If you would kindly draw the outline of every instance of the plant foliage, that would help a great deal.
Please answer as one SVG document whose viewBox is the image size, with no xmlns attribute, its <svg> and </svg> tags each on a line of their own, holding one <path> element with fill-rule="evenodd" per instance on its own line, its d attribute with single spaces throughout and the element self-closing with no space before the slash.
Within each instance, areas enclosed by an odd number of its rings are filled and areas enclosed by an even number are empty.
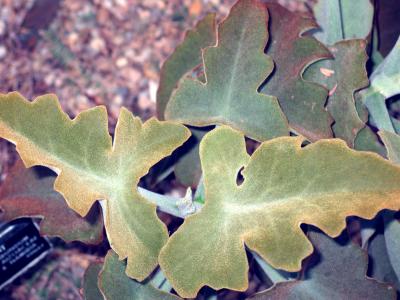
<svg viewBox="0 0 400 300">
<path fill-rule="evenodd" d="M 19 161 L 0 187 L 0 219 L 7 221 L 21 217 L 41 217 L 41 234 L 94 244 L 101 242 L 103 225 L 111 247 L 104 261 L 91 264 L 84 277 L 84 298 L 89 299 L 181 299 L 169 292 L 173 289 L 179 296 L 214 298 L 203 287 L 241 291 L 248 289 L 249 257 L 259 266 L 250 272 L 266 284 L 276 284 L 264 292 L 254 295 L 253 299 L 387 299 L 395 297 L 394 287 L 400 287 L 400 223 L 396 213 L 400 208 L 400 122 L 384 103 L 400 93 L 400 38 L 388 56 L 383 58 L 376 43 L 379 37 L 374 24 L 374 8 L 369 0 L 319 0 L 313 8 L 314 17 L 292 12 L 276 4 L 257 0 L 238 0 L 224 20 L 217 24 L 215 15 L 208 15 L 186 34 L 184 40 L 163 65 L 157 97 L 157 112 L 159 120 L 152 118 L 144 123 L 122 107 L 113 138 L 109 133 L 105 107 L 96 107 L 83 112 L 73 119 L 63 112 L 56 96 L 48 94 L 29 101 L 16 92 L 0 95 L 0 137 L 14 143 L 23 163 Z M 161 163 L 154 170 L 163 179 L 174 170 L 176 179 L 197 189 L 193 198 L 190 188 L 184 198 L 178 198 L 155 193 L 139 186 L 139 182 L 153 166 L 173 152 L 172 167 L 164 170 Z M 373 262 L 368 274 L 393 285 L 389 286 L 366 277 L 365 251 L 353 244 L 340 245 L 328 237 L 338 237 L 345 228 L 347 217 Z M 170 235 L 166 226 L 157 216 L 155 208 L 186 220 Z M 45 166 L 57 173 L 46 177 L 39 176 L 33 166 Z M 302 224 L 313 225 L 324 232 L 315 232 Z M 379 213 L 373 223 L 354 218 L 372 219 Z M 299 272 L 297 280 L 287 281 L 296 275 L 287 272 Z M 316 256 L 319 252 L 319 262 L 308 264 Z M 101 214 L 98 199 L 103 201 Z"/>
</svg>

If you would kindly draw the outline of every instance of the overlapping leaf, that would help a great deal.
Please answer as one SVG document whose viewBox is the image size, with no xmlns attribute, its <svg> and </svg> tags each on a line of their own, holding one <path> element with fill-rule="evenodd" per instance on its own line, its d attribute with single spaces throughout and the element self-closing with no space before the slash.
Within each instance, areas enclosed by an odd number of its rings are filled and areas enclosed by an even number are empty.
<svg viewBox="0 0 400 300">
<path fill-rule="evenodd" d="M 360 99 L 367 107 L 376 124 L 380 130 L 394 131 L 393 125 L 391 121 L 384 102 L 388 98 L 400 93 L 400 37 L 395 46 L 381 64 L 375 69 L 370 78 L 370 87 L 359 92 Z"/>
<path fill-rule="evenodd" d="M 293 13 L 278 5 L 270 3 L 267 8 L 270 13 L 270 30 L 271 40 L 267 46 L 266 53 L 271 56 L 275 63 L 275 67 L 273 75 L 268 79 L 262 89 L 262 92 L 277 97 L 284 112 L 289 121 L 290 127 L 294 130 L 312 141 L 322 138 L 327 138 L 332 137 L 331 126 L 332 120 L 325 108 L 325 104 L 328 93 L 326 89 L 319 85 L 302 79 L 303 72 L 308 66 L 314 62 L 322 59 L 331 57 L 329 51 L 319 42 L 315 38 L 308 36 L 302 36 L 303 33 L 317 26 L 313 19 L 303 17 L 297 14 Z"/>
<path fill-rule="evenodd" d="M 176 164 L 174 169 L 175 175 L 180 182 L 185 185 L 195 187 L 198 185 L 201 175 L 201 170 L 199 154 L 199 145 L 201 140 L 207 131 L 199 128 L 193 128 L 192 126 L 191 131 L 192 135 L 188 142 L 190 142 L 190 149 L 180 158 Z M 188 143 L 184 144 L 187 145 Z"/>
<path fill-rule="evenodd" d="M 246 151 L 244 137 L 238 132 L 227 127 L 219 127 L 205 136 L 200 146 L 200 154 L 203 172 L 206 197 L 206 203 L 200 212 L 187 218 L 182 226 L 172 236 L 160 254 L 160 264 L 170 282 L 178 293 L 184 297 L 193 297 L 204 284 L 217 289 L 225 288 L 246 290 L 248 265 L 244 244 L 257 253 L 275 268 L 296 271 L 300 269 L 302 259 L 312 253 L 312 246 L 300 229 L 300 224 L 305 223 L 315 225 L 331 236 L 337 236 L 345 226 L 345 217 L 353 215 L 371 219 L 382 208 L 396 209 L 400 208 L 400 169 L 375 154 L 350 150 L 342 140 L 323 140 L 302 148 L 303 138 L 284 137 L 265 142 L 249 157 Z M 244 182 L 238 186 L 236 181 L 238 173 L 243 168 Z"/>
<path fill-rule="evenodd" d="M 210 14 L 198 23 L 194 29 L 187 32 L 183 41 L 175 50 L 173 54 L 165 61 L 161 69 L 160 78 L 160 84 L 157 93 L 157 114 L 160 119 L 164 119 L 164 112 L 173 90 L 177 86 L 178 82 L 183 76 L 194 68 L 202 63 L 202 49 L 214 45 L 216 42 L 216 29 L 215 14 Z"/>
<path fill-rule="evenodd" d="M 347 39 L 365 39 L 370 33 L 372 28 L 374 12 L 374 8 L 370 0 L 360 0 L 356 1 L 352 0 L 318 0 L 317 4 L 313 7 L 313 12 L 320 29 L 315 31 L 314 35 L 318 40 L 327 45 L 332 45 L 339 41 Z"/>
<path fill-rule="evenodd" d="M 16 92 L 0 96 L 0 136 L 16 144 L 17 149 L 26 166 L 43 165 L 51 168 L 58 173 L 54 188 L 64 196 L 69 206 L 82 216 L 86 215 L 96 200 L 105 199 L 106 214 L 105 219 L 106 232 L 112 248 L 117 252 L 121 259 L 128 258 L 127 274 L 139 280 L 146 278 L 156 265 L 159 251 L 169 237 L 164 224 L 157 218 L 155 205 L 145 200 L 137 191 L 137 185 L 141 177 L 145 175 L 151 166 L 170 153 L 188 138 L 189 132 L 184 126 L 152 119 L 143 124 L 125 109 L 121 110 L 117 125 L 113 145 L 107 127 L 107 113 L 104 107 L 98 107 L 82 112 L 73 120 L 63 113 L 55 96 L 47 95 L 39 97 L 34 102 L 29 102 Z"/>
<path fill-rule="evenodd" d="M 99 262 L 95 262 L 90 264 L 88 268 L 86 269 L 83 280 L 83 291 L 84 299 L 87 300 L 103 300 L 104 298 L 98 286 L 98 278 L 99 274 L 102 269 L 103 265 L 103 263 Z"/>
<path fill-rule="evenodd" d="M 384 96 L 386 100 L 387 99 L 395 95 L 400 93 L 400 74 L 399 70 L 400 66 L 400 36 L 396 44 L 388 55 L 380 65 L 376 69 L 371 76 L 371 84 L 368 93 L 377 92 Z"/>
<path fill-rule="evenodd" d="M 389 257 L 384 234 L 379 231 L 377 235 L 376 233 L 369 242 L 368 245 L 368 253 L 371 259 L 371 265 L 369 268 L 370 272 L 370 276 L 382 282 L 388 283 L 397 288 L 398 291 L 400 291 L 400 281 L 397 277 Z"/>
<path fill-rule="evenodd" d="M 367 265 L 368 260 L 366 254 L 357 246 L 350 243 L 346 245 L 342 246 L 336 242 L 321 233 L 315 232 L 310 232 L 309 237 L 320 256 L 320 261 L 313 267 L 307 268 L 305 278 L 301 280 L 279 283 L 267 291 L 258 294 L 250 298 L 254 300 L 263 300 L 272 299 L 276 300 L 291 299 L 328 299 L 332 300 L 351 299 L 374 299 L 378 300 L 383 299 L 395 299 L 396 295 L 394 290 L 391 286 L 380 283 L 372 279 L 366 277 Z"/>
<path fill-rule="evenodd" d="M 400 279 L 400 255 L 399 257 L 400 249 L 400 221 L 394 217 L 394 213 L 386 213 L 383 217 L 385 222 L 385 226 L 384 235 L 390 261 L 398 279 Z M 388 156 L 391 161 L 399 165 L 400 163 L 400 136 L 394 133 L 380 131 L 379 133 L 386 147 L 388 152 Z"/>
<path fill-rule="evenodd" d="M 354 149 L 361 151 L 367 151 L 374 152 L 382 156 L 382 157 L 386 157 L 386 150 L 380 141 L 377 135 L 367 123 L 369 119 L 369 114 L 368 110 L 362 102 L 358 94 L 355 100 L 357 112 L 362 122 L 363 122 L 367 125 L 359 131 L 354 141 Z"/>
<path fill-rule="evenodd" d="M 327 109 L 334 119 L 333 131 L 336 137 L 345 140 L 350 147 L 354 147 L 354 141 L 357 134 L 365 125 L 357 113 L 354 96 L 355 92 L 367 86 L 369 82 L 366 70 L 366 63 L 368 58 L 365 49 L 367 43 L 363 40 L 353 40 L 339 41 L 329 48 L 333 56 L 334 60 L 325 60 L 317 62 L 309 67 L 305 74 L 304 79 L 319 83 L 330 90 L 328 101 Z"/>
<path fill-rule="evenodd" d="M 148 300 L 152 299 L 169 300 L 177 300 L 181 298 L 159 290 L 152 286 L 149 282 L 145 283 L 140 283 L 126 276 L 125 271 L 126 266 L 124 262 L 118 260 L 118 256 L 111 249 L 106 256 L 103 268 L 99 275 L 99 287 L 106 300 Z"/>
<path fill-rule="evenodd" d="M 51 176 L 41 177 L 37 171 L 32 168 L 26 169 L 21 161 L 17 161 L 0 188 L 0 221 L 6 222 L 23 217 L 38 217 L 43 218 L 40 224 L 40 230 L 41 234 L 51 236 L 57 236 L 68 242 L 73 241 L 80 241 L 91 244 L 97 244 L 101 242 L 103 237 L 103 218 L 98 203 L 94 206 L 89 215 L 84 218 L 80 216 L 68 207 L 63 197 L 53 189 L 55 176 Z"/>
<path fill-rule="evenodd" d="M 185 78 L 181 81 L 167 105 L 165 114 L 166 118 L 176 120 L 190 125 L 201 126 L 220 124 L 226 124 L 241 131 L 250 137 L 261 141 L 271 138 L 288 134 L 286 119 L 281 110 L 276 98 L 258 93 L 257 89 L 265 78 L 270 74 L 273 68 L 273 63 L 270 57 L 266 56 L 263 51 L 268 38 L 267 27 L 267 13 L 264 6 L 255 0 L 239 0 L 233 7 L 228 17 L 218 26 L 218 41 L 216 46 L 207 48 L 203 53 L 206 83 L 196 80 Z"/>
</svg>

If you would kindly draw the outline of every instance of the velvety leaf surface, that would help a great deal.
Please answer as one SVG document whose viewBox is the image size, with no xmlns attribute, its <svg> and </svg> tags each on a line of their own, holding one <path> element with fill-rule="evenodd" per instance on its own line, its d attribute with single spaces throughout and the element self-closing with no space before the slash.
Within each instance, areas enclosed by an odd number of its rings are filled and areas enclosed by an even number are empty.
<svg viewBox="0 0 400 300">
<path fill-rule="evenodd" d="M 158 290 L 149 283 L 140 283 L 126 276 L 125 271 L 126 264 L 122 261 L 119 261 L 117 254 L 110 250 L 106 256 L 103 268 L 99 276 L 99 286 L 101 291 L 107 300 L 150 300 L 154 299 L 169 300 L 176 300 L 180 298 L 171 294 Z"/>
<path fill-rule="evenodd" d="M 91 263 L 87 269 L 86 269 L 83 280 L 83 291 L 84 299 L 87 300 L 103 300 L 104 298 L 98 286 L 98 278 L 99 274 L 102 269 L 104 263 L 96 262 L 95 263 Z"/>
<path fill-rule="evenodd" d="M 17 218 L 26 217 L 39 217 L 43 219 L 40 224 L 40 231 L 42 235 L 57 236 L 68 242 L 73 241 L 79 241 L 91 244 L 97 244 L 101 242 L 103 238 L 103 219 L 99 205 L 97 203 L 88 215 L 84 218 L 69 208 L 63 197 L 53 189 L 55 177 L 51 176 L 42 177 L 34 168 L 26 169 L 20 159 L 12 169 L 0 187 L 0 222 L 8 222 Z"/>
<path fill-rule="evenodd" d="M 176 291 L 183 297 L 194 297 L 202 286 L 208 285 L 216 289 L 225 288 L 244 291 L 248 286 L 247 278 L 248 264 L 244 248 L 244 244 L 259 255 L 275 268 L 298 272 L 301 266 L 301 260 L 312 253 L 312 246 L 300 228 L 300 223 L 305 223 L 315 225 L 331 236 L 337 236 L 345 226 L 345 217 L 354 215 L 370 219 L 383 208 L 398 209 L 400 205 L 400 169 L 374 153 L 352 151 L 342 140 L 322 140 L 302 148 L 303 137 L 284 137 L 265 142 L 249 157 L 246 151 L 244 137 L 238 132 L 227 127 L 219 127 L 206 135 L 201 142 L 200 151 L 206 197 L 204 206 L 200 212 L 186 218 L 182 226 L 174 233 L 160 253 L 159 263 Z M 238 186 L 236 181 L 238 173 L 243 167 L 244 182 Z"/>
<path fill-rule="evenodd" d="M 374 299 L 378 300 L 385 299 L 396 299 L 396 294 L 392 287 L 366 277 L 367 265 L 367 254 L 357 246 L 351 243 L 343 246 L 321 233 L 315 232 L 310 232 L 309 237 L 320 256 L 320 261 L 313 267 L 306 270 L 307 274 L 305 279 L 288 282 L 279 283 L 267 291 L 258 294 L 251 298 L 255 300 L 280 299 L 278 300 L 289 299 L 328 299 L 332 300 L 353 299 Z"/>
<path fill-rule="evenodd" d="M 318 40 L 327 45 L 332 45 L 339 41 L 343 40 L 360 38 L 365 39 L 370 33 L 372 28 L 374 12 L 374 8 L 370 0 L 360 0 L 356 1 L 352 0 L 318 0 L 313 9 L 314 15 L 320 28 L 313 34 Z"/>
<path fill-rule="evenodd" d="M 304 78 L 322 85 L 330 91 L 328 101 L 327 109 L 335 121 L 334 125 L 332 126 L 335 137 L 345 140 L 350 147 L 354 147 L 354 141 L 357 134 L 365 125 L 363 121 L 359 118 L 356 108 L 354 96 L 355 92 L 369 85 L 368 76 L 366 70 L 366 64 L 368 57 L 365 50 L 366 44 L 364 40 L 356 39 L 358 40 L 348 40 L 338 42 L 329 48 L 334 58 L 333 60 L 325 60 L 317 62 L 310 66 L 305 73 Z"/>
<path fill-rule="evenodd" d="M 202 63 L 202 49 L 214 45 L 216 42 L 216 29 L 215 14 L 209 14 L 197 24 L 195 28 L 187 32 L 183 41 L 175 50 L 171 56 L 165 61 L 161 69 L 160 78 L 160 84 L 157 93 L 157 114 L 160 119 L 164 119 L 164 112 L 173 90 L 177 85 L 179 80 L 188 72 Z"/>
<path fill-rule="evenodd" d="M 145 200 L 137 191 L 138 182 L 156 162 L 168 155 L 188 138 L 189 132 L 184 126 L 152 119 L 143 124 L 125 109 L 122 109 L 117 123 L 113 144 L 107 128 L 107 113 L 104 107 L 98 107 L 82 112 L 73 121 L 63 112 L 55 96 L 47 95 L 39 97 L 30 103 L 17 93 L 11 93 L 6 95 L 0 95 L 0 136 L 14 143 L 26 166 L 43 165 L 52 168 L 58 175 L 54 185 L 55 189 L 63 195 L 69 206 L 82 216 L 86 215 L 96 200 L 105 199 L 106 214 L 105 219 L 106 232 L 112 248 L 117 252 L 121 259 L 128 258 L 127 274 L 139 280 L 145 279 L 156 266 L 159 251 L 168 238 L 167 228 L 157 217 L 155 205 Z"/>
<path fill-rule="evenodd" d="M 263 5 L 255 0 L 239 0 L 233 7 L 229 15 L 218 27 L 218 41 L 216 46 L 207 48 L 203 52 L 204 65 L 206 78 L 206 83 L 188 78 L 182 79 L 167 105 L 165 114 L 166 118 L 176 120 L 189 125 L 200 126 L 219 124 L 225 124 L 242 131 L 245 135 L 260 141 L 288 134 L 288 129 L 286 119 L 281 110 L 276 98 L 258 93 L 257 89 L 265 78 L 272 72 L 273 64 L 271 58 L 265 55 L 263 50 L 268 39 L 267 26 L 267 13 Z"/>
<path fill-rule="evenodd" d="M 266 53 L 271 56 L 275 63 L 275 67 L 273 75 L 268 79 L 262 88 L 262 92 L 277 97 L 282 108 L 288 120 L 291 128 L 311 141 L 315 141 L 321 138 L 327 138 L 332 137 L 331 125 L 332 120 L 325 108 L 325 104 L 328 92 L 325 88 L 315 83 L 309 82 L 302 78 L 303 72 L 312 63 L 322 59 L 331 57 L 331 55 L 325 47 L 313 37 L 301 35 L 305 32 L 317 26 L 314 20 L 291 12 L 279 5 L 271 3 L 267 5 L 270 16 L 270 31 L 271 39 L 267 47 Z"/>
</svg>

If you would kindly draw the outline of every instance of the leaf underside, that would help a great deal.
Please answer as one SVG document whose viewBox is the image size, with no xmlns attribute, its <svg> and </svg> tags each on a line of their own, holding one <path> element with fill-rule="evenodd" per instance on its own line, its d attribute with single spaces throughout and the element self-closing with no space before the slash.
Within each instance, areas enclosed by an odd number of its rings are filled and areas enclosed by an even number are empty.
<svg viewBox="0 0 400 300">
<path fill-rule="evenodd" d="M 328 100 L 327 110 L 332 116 L 335 122 L 332 127 L 335 137 L 345 140 L 350 147 L 354 147 L 354 141 L 357 134 L 365 125 L 359 116 L 356 107 L 354 96 L 355 92 L 367 86 L 369 82 L 366 70 L 366 64 L 368 57 L 365 50 L 366 44 L 365 40 L 347 40 L 338 42 L 328 48 L 333 56 L 333 60 L 323 60 L 315 63 L 306 70 L 304 77 L 307 80 L 319 83 L 331 91 Z"/>
<path fill-rule="evenodd" d="M 41 177 L 37 170 L 24 168 L 22 161 L 18 160 L 9 173 L 0 187 L 0 222 L 8 222 L 21 217 L 39 217 L 43 219 L 40 224 L 40 231 L 42 235 L 57 236 L 68 242 L 75 241 L 79 241 L 90 244 L 99 244 L 103 239 L 103 219 L 100 208 L 98 204 L 94 206 L 89 215 L 84 218 L 80 216 L 68 207 L 63 197 L 53 189 L 55 176 L 51 176 Z"/>
<path fill-rule="evenodd" d="M 367 265 L 367 254 L 358 247 L 350 242 L 343 246 L 319 232 L 313 231 L 307 234 L 320 256 L 318 264 L 306 270 L 306 279 L 279 283 L 267 291 L 260 293 L 249 299 L 256 300 L 262 300 L 273 299 L 277 300 L 290 299 L 329 299 L 333 300 L 350 299 L 366 299 L 370 300 L 375 299 L 395 299 L 396 295 L 394 289 L 390 286 L 366 277 Z"/>
<path fill-rule="evenodd" d="M 275 67 L 273 75 L 266 81 L 261 90 L 263 93 L 276 96 L 289 122 L 291 128 L 311 141 L 315 141 L 319 139 L 332 137 L 331 125 L 332 121 L 331 117 L 325 108 L 325 103 L 327 98 L 328 92 L 325 88 L 315 83 L 309 82 L 302 78 L 303 73 L 307 66 L 319 60 L 332 57 L 329 51 L 319 42 L 315 38 L 308 36 L 302 36 L 303 33 L 317 26 L 313 19 L 300 16 L 287 10 L 280 5 L 269 3 L 267 5 L 270 16 L 270 31 L 271 39 L 268 44 L 266 50 L 266 54 L 270 55 L 275 63 Z"/>
<path fill-rule="evenodd" d="M 174 89 L 177 85 L 179 80 L 187 73 L 202 63 L 202 49 L 214 45 L 216 42 L 216 29 L 215 14 L 210 14 L 198 23 L 194 29 L 187 32 L 183 41 L 175 50 L 173 54 L 164 62 L 160 72 L 160 84 L 157 93 L 157 114 L 160 120 L 164 119 L 164 114 L 166 106 Z"/>
<path fill-rule="evenodd" d="M 303 139 L 299 137 L 284 137 L 265 142 L 257 149 L 251 157 L 247 154 L 243 135 L 236 131 L 227 127 L 219 127 L 205 136 L 200 144 L 200 154 L 203 173 L 206 198 L 205 205 L 200 212 L 187 218 L 182 226 L 174 233 L 160 253 L 159 263 L 176 291 L 183 297 L 194 297 L 202 286 L 207 285 L 217 289 L 225 288 L 244 291 L 249 283 L 247 279 L 248 265 L 244 245 L 258 253 L 273 267 L 290 271 L 298 271 L 301 266 L 301 260 L 312 253 L 312 246 L 299 227 L 303 223 L 315 225 L 331 236 L 337 236 L 345 226 L 345 218 L 353 215 L 371 219 L 379 211 L 385 208 L 396 210 L 400 207 L 400 169 L 374 153 L 360 152 L 349 149 L 341 139 L 323 140 L 302 148 Z M 239 187 L 236 182 L 238 172 L 242 169 L 244 181 Z"/>
<path fill-rule="evenodd" d="M 104 107 L 98 107 L 82 112 L 73 120 L 63 113 L 57 99 L 54 95 L 41 96 L 30 102 L 17 93 L 12 93 L 0 96 L 0 136 L 14 143 L 26 166 L 42 165 L 53 169 L 58 175 L 54 185 L 55 190 L 62 194 L 70 207 L 82 216 L 86 215 L 96 200 L 105 198 L 105 225 L 108 239 L 112 247 L 121 259 L 128 258 L 127 274 L 135 279 L 142 280 L 148 276 L 156 266 L 158 254 L 168 237 L 168 233 L 164 224 L 157 218 L 155 206 L 143 198 L 137 191 L 138 182 L 156 162 L 168 155 L 188 138 L 189 132 L 183 125 L 166 122 L 162 122 L 152 119 L 142 124 L 139 118 L 135 118 L 126 109 L 122 109 L 117 124 L 113 144 L 107 128 L 107 113 Z"/>
<path fill-rule="evenodd" d="M 167 105 L 165 114 L 166 118 L 195 126 L 205 126 L 219 124 L 228 125 L 241 131 L 246 135 L 256 140 L 263 141 L 271 138 L 288 134 L 287 121 L 280 108 L 276 98 L 258 93 L 257 89 L 263 81 L 271 72 L 273 68 L 273 60 L 262 52 L 268 39 L 267 24 L 267 12 L 262 4 L 254 0 L 240 0 L 233 7 L 229 15 L 218 27 L 218 40 L 216 46 L 207 48 L 203 51 L 203 55 L 206 83 L 188 78 L 182 79 Z"/>
</svg>

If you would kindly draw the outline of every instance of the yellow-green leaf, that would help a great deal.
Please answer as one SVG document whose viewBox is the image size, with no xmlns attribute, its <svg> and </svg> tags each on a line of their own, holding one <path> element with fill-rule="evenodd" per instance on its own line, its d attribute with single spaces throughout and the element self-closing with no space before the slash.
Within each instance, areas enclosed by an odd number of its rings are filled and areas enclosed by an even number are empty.
<svg viewBox="0 0 400 300">
<path fill-rule="evenodd" d="M 218 40 L 216 46 L 207 48 L 203 51 L 203 56 L 206 79 L 206 83 L 188 78 L 182 79 L 167 105 L 165 113 L 166 119 L 170 119 L 194 126 L 204 126 L 218 124 L 225 124 L 235 128 L 252 138 L 261 141 L 271 138 L 288 134 L 288 125 L 276 98 L 258 93 L 257 89 L 268 75 L 272 72 L 273 62 L 270 57 L 264 54 L 264 48 L 268 39 L 267 27 L 268 19 L 267 12 L 264 6 L 255 0 L 239 0 L 233 7 L 229 15 L 218 27 Z"/>
<path fill-rule="evenodd" d="M 290 271 L 298 271 L 301 266 L 301 260 L 313 252 L 312 245 L 304 235 L 300 227 L 301 223 L 311 224 L 318 227 L 331 236 L 337 236 L 345 226 L 345 217 L 354 215 L 370 219 L 379 211 L 385 208 L 397 210 L 400 206 L 400 169 L 376 154 L 352 150 L 340 139 L 324 140 L 302 147 L 303 137 L 282 137 L 263 143 L 251 157 L 247 154 L 243 135 L 236 131 L 227 127 L 219 127 L 206 135 L 201 142 L 200 153 L 205 189 L 205 204 L 200 212 L 187 218 L 182 226 L 174 233 L 160 253 L 160 266 L 176 291 L 183 297 L 194 297 L 202 286 L 207 285 L 216 289 L 227 288 L 237 290 L 245 290 L 248 285 L 247 277 L 248 265 L 244 245 L 256 252 L 273 267 Z M 243 183 L 237 184 L 238 172 L 242 169 Z"/>
<path fill-rule="evenodd" d="M 58 175 L 54 185 L 55 189 L 63 195 L 70 207 L 84 217 L 96 200 L 105 199 L 105 223 L 107 235 L 112 247 L 121 259 L 128 258 L 127 274 L 139 280 L 146 278 L 157 265 L 157 257 L 168 236 L 166 226 L 157 218 L 155 205 L 148 202 L 137 192 L 137 183 L 148 172 L 149 168 L 162 158 L 168 155 L 188 138 L 189 132 L 183 125 L 166 122 L 160 122 L 152 118 L 144 124 L 125 109 L 122 109 L 117 123 L 113 144 L 107 128 L 107 113 L 105 107 L 98 107 L 82 112 L 73 121 L 63 112 L 55 95 L 46 95 L 29 102 L 16 92 L 0 96 L 0 136 L 14 143 L 26 166 L 43 165 L 55 170 Z"/>
</svg>

